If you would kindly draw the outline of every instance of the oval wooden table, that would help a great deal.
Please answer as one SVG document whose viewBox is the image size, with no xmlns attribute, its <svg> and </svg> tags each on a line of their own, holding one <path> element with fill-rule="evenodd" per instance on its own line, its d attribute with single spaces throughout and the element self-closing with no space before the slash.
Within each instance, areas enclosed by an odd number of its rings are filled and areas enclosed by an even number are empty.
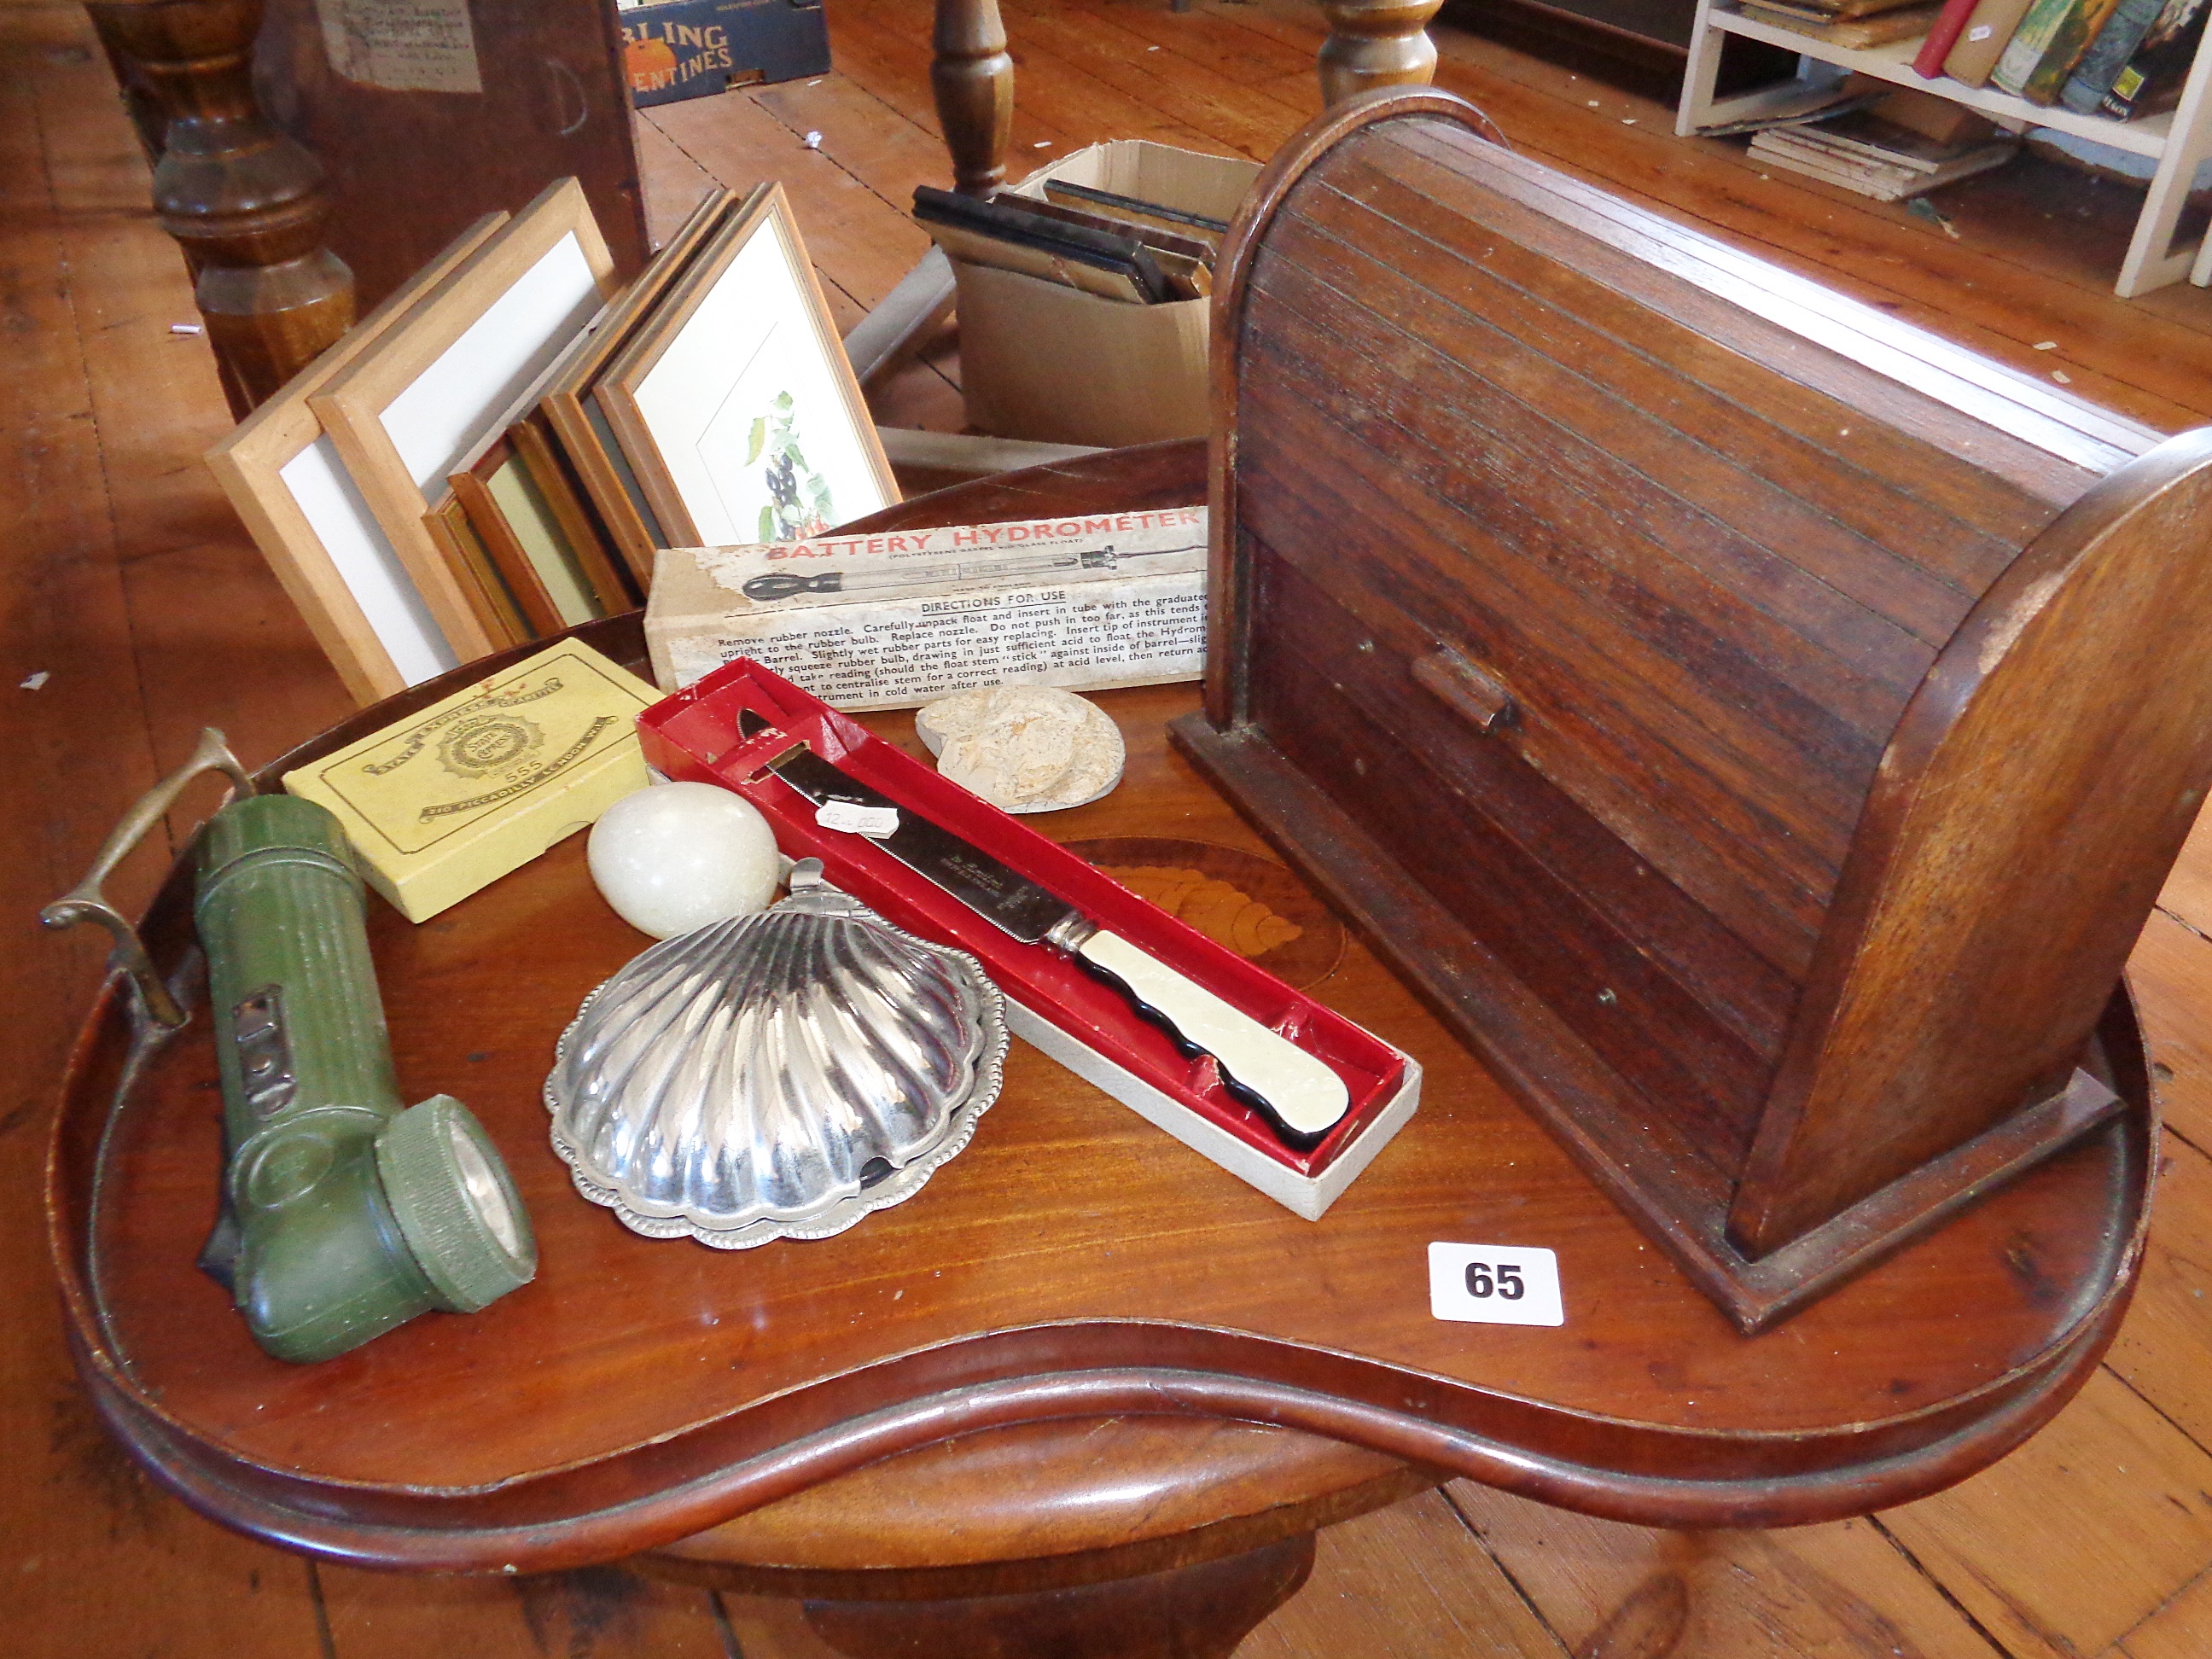
<svg viewBox="0 0 2212 1659">
<path fill-rule="evenodd" d="M 1758 1527 L 1826 1519 L 1903 1502 L 1984 1467 L 2045 1422 L 2090 1372 L 2123 1313 L 2142 1243 L 2154 1122 L 2133 1011 L 2118 992 L 2093 1060 L 2129 1107 L 2108 1128 L 1766 1335 L 1741 1338 L 1357 942 L 1285 956 L 1330 1002 L 1417 1056 L 1427 1073 L 1421 1111 L 1319 1224 L 1296 1218 L 1022 1044 L 975 1141 L 914 1199 L 835 1238 L 731 1254 L 636 1237 L 575 1194 L 549 1144 L 541 1091 L 555 1039 L 588 990 L 644 945 L 590 889 L 580 836 L 419 927 L 375 904 L 370 928 L 405 1097 L 451 1091 L 478 1113 L 516 1172 L 542 1241 L 539 1278 L 478 1316 L 427 1316 L 336 1361 L 295 1368 L 264 1358 L 194 1258 L 216 1211 L 220 1110 L 208 1020 L 135 1051 L 128 997 L 112 986 L 90 1015 L 68 1077 L 49 1175 L 52 1242 L 78 1365 L 109 1426 L 157 1475 L 201 1511 L 262 1538 L 336 1559 L 409 1569 L 530 1571 L 635 1557 L 652 1570 L 807 1598 L 815 1627 L 848 1653 L 1223 1653 L 1304 1578 L 1314 1529 L 1455 1474 L 1589 1512 L 1659 1525 Z M 1104 800 L 1045 822 L 1109 864 L 1190 871 L 1305 933 L 1334 926 L 1286 873 L 1251 865 L 1262 843 L 1164 742 L 1164 721 L 1195 705 L 1194 687 L 1103 694 L 1131 750 L 1127 781 Z M 1202 446 L 1129 450 L 958 487 L 880 515 L 882 528 L 1182 503 L 1204 498 Z M 1431 1241 L 1542 1246 L 1558 1253 L 1567 1320 L 1557 1329 L 1442 1322 L 1430 1315 L 1426 1253 Z M 149 949 L 203 1005 L 181 867 L 149 912 Z M 267 769 L 264 782 L 465 684 L 452 675 L 364 713 Z M 635 616 L 581 630 L 617 659 L 642 658 Z M 870 721 L 910 744 L 910 715 Z"/>
</svg>

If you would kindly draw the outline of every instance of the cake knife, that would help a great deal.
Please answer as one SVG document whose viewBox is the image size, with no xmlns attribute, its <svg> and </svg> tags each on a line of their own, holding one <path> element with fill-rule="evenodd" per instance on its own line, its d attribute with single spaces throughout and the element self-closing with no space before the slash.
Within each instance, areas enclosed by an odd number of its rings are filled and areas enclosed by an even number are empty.
<svg viewBox="0 0 2212 1659">
<path fill-rule="evenodd" d="M 1184 1052 L 1212 1056 L 1231 1095 L 1260 1110 L 1281 1140 L 1299 1150 L 1310 1149 L 1344 1115 L 1350 1102 L 1346 1085 L 1324 1062 L 1087 917 L 1076 908 L 911 808 L 899 805 L 801 744 L 768 763 L 770 770 L 817 807 L 838 801 L 865 809 L 889 809 L 897 827 L 868 840 L 1016 939 L 1058 948 L 1124 995 L 1140 1015 L 1164 1028 Z M 740 732 L 747 739 L 772 729 L 770 721 L 749 709 L 740 714 Z"/>
</svg>

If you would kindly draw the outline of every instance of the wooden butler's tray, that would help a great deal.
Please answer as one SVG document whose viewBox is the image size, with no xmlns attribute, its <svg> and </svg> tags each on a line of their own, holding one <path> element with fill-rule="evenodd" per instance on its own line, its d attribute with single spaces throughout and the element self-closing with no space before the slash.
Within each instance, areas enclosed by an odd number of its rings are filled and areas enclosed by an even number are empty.
<svg viewBox="0 0 2212 1659">
<path fill-rule="evenodd" d="M 1462 100 L 1413 90 L 1353 101 L 1314 123 L 1269 164 L 1224 253 L 1213 317 L 1216 423 L 1207 713 L 1177 727 L 1185 749 L 1324 890 L 1661 1246 L 1747 1332 L 1765 1328 L 2094 1129 L 2118 1103 L 2094 1056 L 2097 1022 L 2212 780 L 2212 427 L 2169 439 L 1512 153 Z"/>
<path fill-rule="evenodd" d="M 637 1237 L 576 1194 L 549 1145 L 541 1091 L 555 1040 L 586 992 L 643 945 L 591 891 L 580 836 L 420 927 L 374 902 L 369 926 L 406 1099 L 447 1088 L 477 1111 L 518 1178 L 542 1244 L 539 1279 L 475 1316 L 427 1315 L 334 1361 L 296 1368 L 261 1355 L 221 1290 L 192 1266 L 216 1209 L 220 1151 L 216 1063 L 190 944 L 188 860 L 147 917 L 154 960 L 184 988 L 193 1023 L 135 1058 L 128 990 L 111 984 L 87 1024 L 66 1084 L 49 1178 L 53 1249 L 78 1368 L 108 1425 L 161 1479 L 208 1515 L 279 1543 L 348 1559 L 422 1568 L 530 1571 L 611 1559 L 665 1546 L 891 1455 L 996 1425 L 1164 1415 L 1277 1424 L 1586 1510 L 1655 1524 L 1756 1526 L 1828 1518 L 1900 1503 L 1975 1471 L 2033 1431 L 2088 1376 L 2124 1313 L 2143 1240 L 2154 1116 L 2134 1012 L 2116 989 L 2087 1064 L 2119 1095 L 2122 1110 L 2057 1157 L 1765 1337 L 1741 1337 L 1372 956 L 1354 945 L 1315 991 L 1421 1061 L 1422 1110 L 1318 1224 L 1299 1220 L 1022 1044 L 976 1139 L 917 1196 L 835 1238 L 732 1254 Z M 1203 449 L 1187 443 L 1109 454 L 924 497 L 871 521 L 882 529 L 1188 503 L 1203 494 Z M 1255 852 L 1259 840 L 1164 744 L 1163 726 L 1196 701 L 1180 685 L 1104 694 L 1131 746 L 1127 780 L 1106 799 L 1050 821 L 1060 839 L 1171 836 Z M 1431 1241 L 1542 1246 L 1558 1252 L 1567 1320 L 1558 1329 L 1446 1323 L 1430 1316 L 1426 1254 Z M 370 709 L 266 769 L 267 780 L 459 689 L 458 674 Z M 580 630 L 618 661 L 643 664 L 635 616 Z M 870 724 L 908 742 L 908 716 L 869 716 Z M 1226 1511 L 1168 1504 L 1196 1527 Z M 896 1486 L 896 1461 L 865 1477 Z"/>
</svg>

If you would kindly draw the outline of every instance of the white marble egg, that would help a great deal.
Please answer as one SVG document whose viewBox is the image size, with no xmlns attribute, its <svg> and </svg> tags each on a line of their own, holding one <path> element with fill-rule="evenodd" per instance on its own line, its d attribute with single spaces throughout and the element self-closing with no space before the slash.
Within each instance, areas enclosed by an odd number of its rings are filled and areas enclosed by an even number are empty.
<svg viewBox="0 0 2212 1659">
<path fill-rule="evenodd" d="M 590 833 L 586 856 L 590 872 L 601 894 L 624 921 L 645 933 L 665 939 L 767 907 L 779 883 L 781 863 L 772 832 L 763 816 L 741 796 L 717 786 L 696 781 L 650 786 L 617 800 L 603 812 Z"/>
</svg>

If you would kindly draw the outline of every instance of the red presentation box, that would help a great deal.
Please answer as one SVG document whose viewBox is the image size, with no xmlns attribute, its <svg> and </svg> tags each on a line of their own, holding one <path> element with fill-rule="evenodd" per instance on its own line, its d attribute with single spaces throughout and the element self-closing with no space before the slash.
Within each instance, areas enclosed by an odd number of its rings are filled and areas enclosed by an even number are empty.
<svg viewBox="0 0 2212 1659">
<path fill-rule="evenodd" d="M 638 721 L 647 761 L 670 779 L 712 782 L 736 790 L 764 813 L 787 855 L 822 859 L 828 878 L 898 927 L 974 954 L 1006 997 L 1012 1029 L 1176 1138 L 1308 1219 L 1316 1219 L 1416 1110 L 1421 1073 L 1411 1057 L 1126 889 L 1061 847 L 750 659 L 738 659 L 644 711 Z M 862 836 L 817 825 L 813 805 L 765 766 L 797 740 L 883 795 L 954 832 L 1323 1060 L 1346 1081 L 1352 1103 L 1344 1119 L 1310 1151 L 1292 1150 L 1224 1088 L 1211 1059 L 1190 1060 L 1114 991 L 1054 949 L 1018 941 Z M 749 708 L 777 728 L 744 740 L 737 722 Z"/>
</svg>

